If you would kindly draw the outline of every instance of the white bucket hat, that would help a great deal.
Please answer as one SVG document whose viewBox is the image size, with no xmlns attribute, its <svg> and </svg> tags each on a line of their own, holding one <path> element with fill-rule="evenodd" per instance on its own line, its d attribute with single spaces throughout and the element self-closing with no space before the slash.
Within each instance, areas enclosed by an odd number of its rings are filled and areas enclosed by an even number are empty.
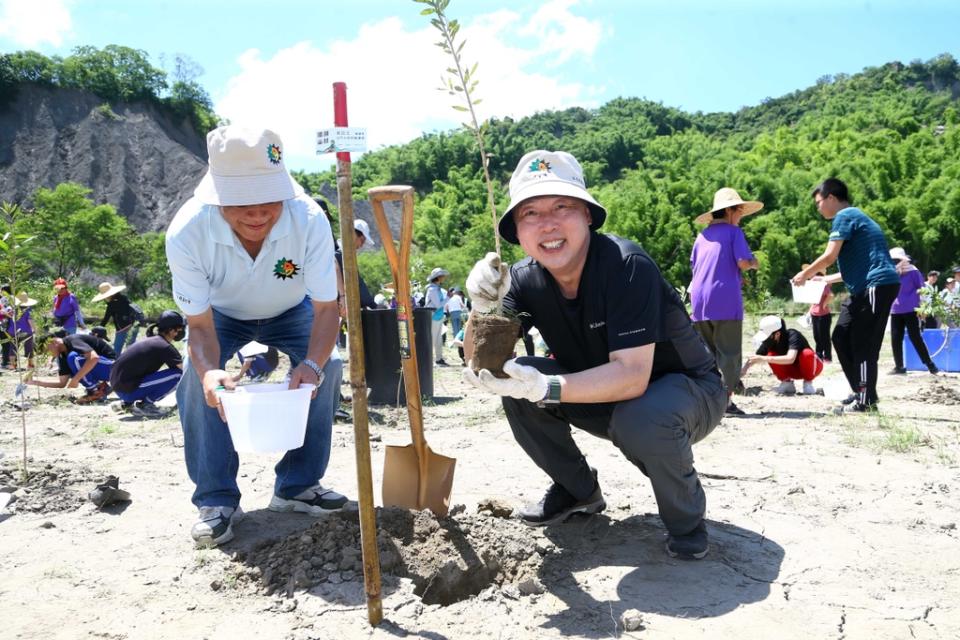
<svg viewBox="0 0 960 640">
<path fill-rule="evenodd" d="M 713 212 L 734 206 L 740 206 L 740 210 L 741 218 L 755 213 L 763 209 L 764 205 L 761 201 L 744 201 L 735 189 L 724 187 L 715 192 L 712 209 L 699 215 L 695 219 L 695 223 L 700 224 L 706 224 L 711 220 Z"/>
<path fill-rule="evenodd" d="M 233 125 L 216 128 L 207 135 L 209 166 L 208 171 L 194 191 L 194 195 L 204 204 L 224 206 L 242 206 L 289 200 L 303 193 L 303 189 L 289 174 L 283 161 L 283 147 L 278 135 L 272 131 L 264 129 L 255 130 Z"/>
<path fill-rule="evenodd" d="M 437 267 L 432 270 L 428 278 L 428 282 L 432 282 L 441 276 L 447 276 L 450 274 L 447 270 Z"/>
<path fill-rule="evenodd" d="M 369 227 L 367 222 L 361 219 L 354 219 L 354 226 L 355 230 L 360 232 L 365 238 L 365 243 L 369 243 L 371 245 L 376 245 L 370 233 Z"/>
<path fill-rule="evenodd" d="M 894 247 L 889 250 L 889 255 L 891 259 L 899 261 L 906 260 L 912 260 L 902 247 Z"/>
<path fill-rule="evenodd" d="M 508 208 L 501 217 L 498 224 L 499 235 L 512 244 L 519 244 L 516 231 L 516 227 L 512 214 L 516 206 L 526 199 L 541 196 L 568 196 L 578 198 L 587 204 L 591 213 L 590 229 L 595 230 L 602 226 L 606 217 L 606 211 L 586 190 L 582 169 L 577 160 L 568 152 L 537 150 L 528 153 L 522 157 L 511 178 L 509 187 L 510 201 Z"/>
<path fill-rule="evenodd" d="M 752 341 L 757 348 L 774 333 L 783 329 L 784 324 L 781 318 L 775 315 L 763 316 L 759 323 L 759 331 L 753 336 Z"/>
<path fill-rule="evenodd" d="M 126 289 L 126 285 L 113 285 L 109 282 L 102 282 L 98 287 L 98 294 L 92 298 L 92 302 L 98 302 L 106 299 Z"/>
</svg>

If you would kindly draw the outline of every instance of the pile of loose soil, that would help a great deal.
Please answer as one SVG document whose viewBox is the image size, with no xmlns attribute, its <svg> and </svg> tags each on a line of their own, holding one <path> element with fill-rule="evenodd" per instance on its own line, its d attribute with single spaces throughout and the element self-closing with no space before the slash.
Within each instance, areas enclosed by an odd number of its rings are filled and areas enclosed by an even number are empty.
<svg viewBox="0 0 960 640">
<path fill-rule="evenodd" d="M 72 511 L 80 507 L 86 500 L 87 492 L 95 487 L 103 479 L 86 467 L 70 468 L 49 463 L 34 469 L 28 466 L 30 472 L 27 478 L 23 480 L 19 468 L 8 466 L 0 467 L 0 486 L 13 493 L 14 498 L 9 509 L 19 512 L 44 513 L 55 513 Z"/>
<path fill-rule="evenodd" d="M 536 576 L 544 557 L 554 546 L 541 535 L 518 522 L 497 517 L 486 511 L 474 516 L 462 513 L 438 519 L 431 511 L 413 512 L 397 508 L 377 509 L 378 545 L 382 575 L 413 580 L 415 594 L 426 604 L 448 605 L 471 597 L 490 587 L 516 586 L 520 592 L 535 593 L 543 590 Z M 297 591 L 325 583 L 334 584 L 363 580 L 358 512 L 332 513 L 305 531 L 281 540 L 265 543 L 238 560 L 249 567 L 239 575 L 264 593 L 291 596 Z"/>
<path fill-rule="evenodd" d="M 916 394 L 916 398 L 922 402 L 937 405 L 947 405 L 951 406 L 960 405 L 960 391 L 954 381 L 950 379 L 936 378 L 936 379 L 919 389 Z"/>
</svg>

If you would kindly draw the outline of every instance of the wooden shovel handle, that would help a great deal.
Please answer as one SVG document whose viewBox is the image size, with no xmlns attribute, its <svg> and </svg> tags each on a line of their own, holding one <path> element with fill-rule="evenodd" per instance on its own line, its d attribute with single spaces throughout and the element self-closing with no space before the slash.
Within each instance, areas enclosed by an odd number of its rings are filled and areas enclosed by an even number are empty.
<svg viewBox="0 0 960 640">
<path fill-rule="evenodd" d="M 374 216 L 389 262 L 396 290 L 398 319 L 405 318 L 408 329 L 410 358 L 401 358 L 411 433 L 422 472 L 426 472 L 426 443 L 423 431 L 422 410 L 415 337 L 409 278 L 409 257 L 412 243 L 414 206 L 414 188 L 402 185 L 389 185 L 368 189 L 368 196 L 372 205 Z M 388 201 L 401 201 L 402 205 L 400 242 L 398 252 L 382 204 Z"/>
</svg>

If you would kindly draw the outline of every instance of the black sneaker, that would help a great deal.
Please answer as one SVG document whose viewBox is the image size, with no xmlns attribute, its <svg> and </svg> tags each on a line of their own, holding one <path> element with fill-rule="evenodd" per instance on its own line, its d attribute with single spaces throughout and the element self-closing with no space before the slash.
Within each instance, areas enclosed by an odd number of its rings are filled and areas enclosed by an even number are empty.
<svg viewBox="0 0 960 640">
<path fill-rule="evenodd" d="M 841 405 L 845 406 L 854 403 L 857 399 L 857 394 L 850 394 L 848 397 L 841 401 Z"/>
<path fill-rule="evenodd" d="M 701 559 L 707 555 L 709 547 L 708 538 L 705 522 L 702 520 L 693 530 L 686 534 L 677 536 L 670 535 L 666 543 L 666 551 L 669 556 L 673 558 L 678 558 L 686 560 L 697 560 Z"/>
<path fill-rule="evenodd" d="M 606 506 L 598 481 L 594 490 L 587 499 L 579 501 L 561 485 L 553 483 L 539 503 L 524 506 L 518 513 L 522 521 L 529 526 L 545 526 L 562 522 L 575 513 L 595 514 L 604 510 Z M 594 478 L 598 474 L 593 470 Z"/>
<path fill-rule="evenodd" d="M 131 413 L 139 417 L 156 418 L 164 417 L 167 413 L 148 400 L 137 400 L 130 409 Z"/>
<path fill-rule="evenodd" d="M 834 411 L 835 414 L 840 415 L 850 413 L 864 413 L 875 412 L 878 410 L 876 404 L 866 404 L 858 402 L 853 402 L 855 403 L 839 406 Z"/>
<path fill-rule="evenodd" d="M 239 506 L 235 508 L 222 506 L 207 506 L 199 508 L 199 519 L 192 528 L 191 534 L 197 548 L 211 548 L 230 541 L 234 538 L 233 525 L 241 520 L 244 514 Z"/>
<path fill-rule="evenodd" d="M 926 365 L 930 374 L 937 375 L 940 371 L 938 367 L 932 362 L 931 362 Z"/>
<path fill-rule="evenodd" d="M 907 375 L 907 370 L 903 367 L 894 367 L 887 373 L 890 375 Z"/>
<path fill-rule="evenodd" d="M 439 366 L 448 366 L 448 364 L 445 360 L 441 359 L 435 361 L 435 364 Z"/>
<path fill-rule="evenodd" d="M 730 402 L 727 407 L 725 411 L 726 415 L 744 416 L 747 413 L 741 409 L 734 404 L 736 403 Z"/>
<path fill-rule="evenodd" d="M 335 412 L 334 417 L 335 421 L 339 420 L 342 421 L 348 422 L 352 420 L 350 413 L 341 408 L 337 408 Z"/>
</svg>

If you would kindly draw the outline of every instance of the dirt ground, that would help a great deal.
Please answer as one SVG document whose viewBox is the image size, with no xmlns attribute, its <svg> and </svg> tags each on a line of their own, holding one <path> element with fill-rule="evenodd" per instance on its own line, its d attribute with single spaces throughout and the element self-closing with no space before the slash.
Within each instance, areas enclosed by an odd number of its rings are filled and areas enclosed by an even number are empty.
<svg viewBox="0 0 960 640">
<path fill-rule="evenodd" d="M 736 400 L 750 415 L 726 420 L 694 450 L 708 502 L 711 553 L 699 563 L 671 560 L 663 551 L 665 536 L 647 479 L 607 442 L 581 434 L 577 438 L 598 473 L 609 507 L 603 514 L 544 529 L 529 529 L 508 515 L 510 508 L 540 498 L 548 482 L 514 443 L 498 401 L 463 385 L 457 367 L 435 370 L 434 400 L 425 406 L 425 427 L 433 450 L 457 459 L 452 516 L 438 520 L 431 514 L 390 509 L 379 512 L 384 621 L 376 630 L 367 625 L 356 517 L 353 511 L 320 519 L 268 511 L 276 455 L 243 455 L 239 479 L 247 518 L 236 526 L 236 540 L 216 550 L 194 550 L 189 531 L 195 519 L 176 416 L 151 421 L 112 413 L 107 406 L 74 406 L 65 392 L 31 389 L 27 420 L 30 480 L 20 486 L 21 414 L 13 404 L 14 374 L 0 375 L 0 490 L 15 498 L 0 514 L 0 637 L 9 638 L 428 638 L 654 637 L 659 638 L 960 638 L 960 374 L 880 376 L 882 410 L 878 416 L 832 416 L 833 399 L 822 396 L 775 397 L 773 376 L 756 366 L 745 381 L 749 395 Z M 405 409 L 371 406 L 373 471 L 378 504 L 384 444 L 408 444 Z M 357 495 L 352 424 L 337 423 L 326 483 L 353 497 Z M 109 475 L 116 475 L 133 500 L 99 510 L 85 496 Z M 841 374 L 835 364 L 820 379 L 827 386 Z M 891 367 L 886 346 L 881 371 Z"/>
</svg>

